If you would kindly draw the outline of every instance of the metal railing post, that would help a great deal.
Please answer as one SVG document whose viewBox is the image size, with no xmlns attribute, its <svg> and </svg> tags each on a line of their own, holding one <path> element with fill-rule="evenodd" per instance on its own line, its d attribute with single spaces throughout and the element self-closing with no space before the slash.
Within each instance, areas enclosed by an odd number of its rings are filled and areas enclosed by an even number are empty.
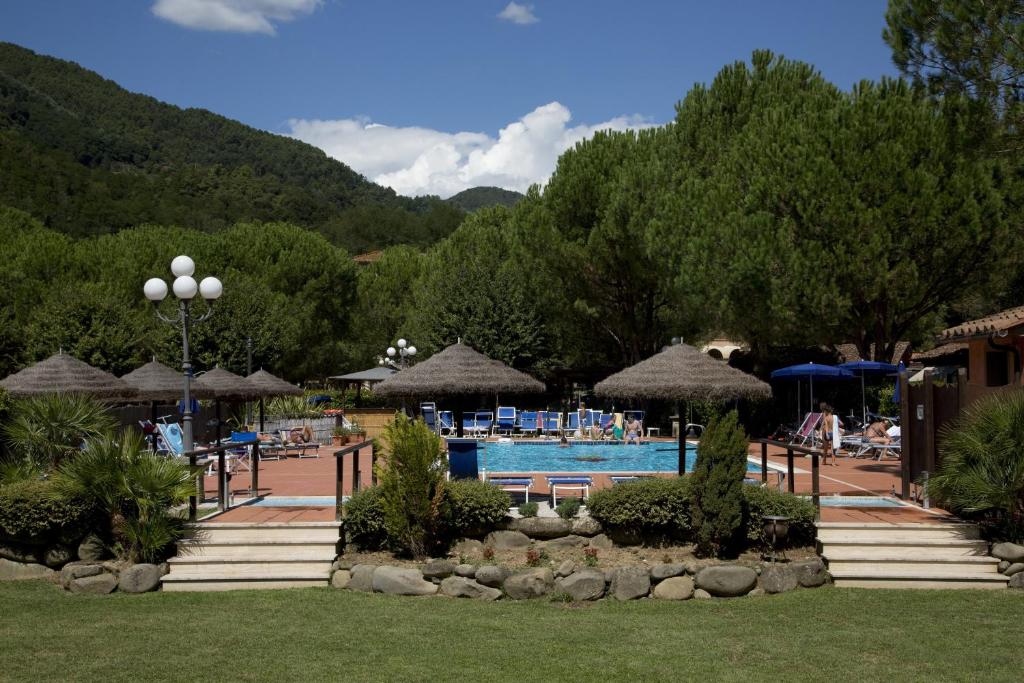
<svg viewBox="0 0 1024 683">
<path fill-rule="evenodd" d="M 371 486 L 377 486 L 376 467 L 376 459 L 377 457 L 376 452 L 375 443 L 371 442 L 371 459 L 370 457 L 371 465 Z"/>
<path fill-rule="evenodd" d="M 788 487 L 788 493 L 795 493 L 794 455 L 794 452 L 792 448 L 787 448 L 787 465 Z"/>
<path fill-rule="evenodd" d="M 336 468 L 336 521 L 341 521 L 343 514 L 343 482 L 344 478 L 343 465 L 343 457 L 335 454 Z"/>
<path fill-rule="evenodd" d="M 352 488 L 351 492 L 353 495 L 359 490 L 360 486 L 359 455 L 359 450 L 357 449 L 352 452 Z"/>
<path fill-rule="evenodd" d="M 768 477 L 768 444 L 763 442 L 761 444 L 761 473 L 762 483 L 767 483 Z"/>
<path fill-rule="evenodd" d="M 252 467 L 250 496 L 254 498 L 258 497 L 259 485 L 259 464 L 260 458 L 259 441 L 257 440 L 252 447 L 252 452 L 251 463 Z"/>
<path fill-rule="evenodd" d="M 204 486 L 204 479 L 201 472 L 196 475 L 196 484 L 193 488 L 193 495 L 189 496 L 188 522 L 195 522 L 197 519 L 197 509 L 198 503 L 197 492 L 201 492 L 205 495 Z M 190 470 L 196 473 L 197 460 L 195 454 L 189 454 L 189 460 Z"/>
<path fill-rule="evenodd" d="M 815 509 L 815 521 L 819 521 L 821 516 L 819 468 L 819 454 L 813 452 L 812 457 L 812 497 Z"/>
<path fill-rule="evenodd" d="M 218 466 L 218 505 L 219 511 L 224 512 L 227 508 L 227 487 L 226 456 L 226 449 L 217 450 Z"/>
</svg>

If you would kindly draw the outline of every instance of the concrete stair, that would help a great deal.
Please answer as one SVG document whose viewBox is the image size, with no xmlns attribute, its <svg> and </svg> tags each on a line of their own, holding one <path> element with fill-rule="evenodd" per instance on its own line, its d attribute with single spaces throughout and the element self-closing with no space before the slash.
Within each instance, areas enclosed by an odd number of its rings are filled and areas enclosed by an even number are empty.
<svg viewBox="0 0 1024 683">
<path fill-rule="evenodd" d="M 975 525 L 954 522 L 931 524 L 907 523 L 824 523 L 818 523 L 818 542 L 837 586 L 845 587 L 895 588 L 1006 588 L 1007 578 L 998 572 L 998 559 L 988 556 L 988 544 L 979 538 L 979 530 Z"/>
<path fill-rule="evenodd" d="M 170 572 L 162 579 L 164 591 L 170 592 L 307 587 L 327 585 L 339 541 L 339 522 L 265 523 L 228 523 L 204 522 L 193 525 L 190 537 L 178 543 L 178 554 L 169 560 Z"/>
</svg>

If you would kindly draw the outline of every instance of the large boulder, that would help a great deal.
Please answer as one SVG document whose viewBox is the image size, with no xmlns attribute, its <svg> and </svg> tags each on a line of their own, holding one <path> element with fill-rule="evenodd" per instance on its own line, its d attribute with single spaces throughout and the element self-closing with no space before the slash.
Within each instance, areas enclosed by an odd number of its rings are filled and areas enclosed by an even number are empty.
<svg viewBox="0 0 1024 683">
<path fill-rule="evenodd" d="M 21 544 L 4 542 L 0 544 L 0 558 L 20 563 L 27 563 L 42 564 L 43 560 L 40 548 Z"/>
<path fill-rule="evenodd" d="M 799 584 L 797 574 L 789 566 L 778 564 L 771 564 L 762 571 L 760 578 L 760 584 L 766 593 L 780 593 L 790 591 L 796 589 Z"/>
<path fill-rule="evenodd" d="M 107 547 L 98 535 L 91 533 L 81 540 L 79 544 L 77 554 L 79 559 L 85 561 L 96 561 L 104 559 L 107 555 Z"/>
<path fill-rule="evenodd" d="M 478 567 L 475 573 L 475 580 L 485 586 L 496 588 L 500 588 L 510 573 L 505 567 L 494 565 L 485 565 Z"/>
<path fill-rule="evenodd" d="M 1003 571 L 1002 573 L 1007 576 L 1013 576 L 1021 572 L 1024 572 L 1024 562 L 1018 562 L 1012 564 Z"/>
<path fill-rule="evenodd" d="M 602 528 L 599 522 L 588 516 L 576 518 L 572 522 L 571 533 L 581 536 L 588 537 L 593 537 L 602 532 Z"/>
<path fill-rule="evenodd" d="M 570 559 L 565 559 L 555 571 L 556 578 L 570 576 L 576 569 L 576 563 Z"/>
<path fill-rule="evenodd" d="M 548 540 L 541 542 L 541 546 L 546 549 L 558 550 L 562 550 L 585 546 L 588 540 L 583 537 L 573 534 Z"/>
<path fill-rule="evenodd" d="M 442 579 L 451 576 L 455 569 L 456 563 L 450 560 L 442 559 L 431 559 L 426 563 L 422 569 L 422 574 L 425 579 Z"/>
<path fill-rule="evenodd" d="M 830 576 L 821 558 L 816 557 L 806 560 L 794 561 L 789 565 L 796 575 L 799 583 L 802 587 L 811 588 L 822 586 L 829 581 Z"/>
<path fill-rule="evenodd" d="M 69 589 L 70 583 L 75 579 L 98 575 L 104 571 L 101 565 L 94 563 L 78 561 L 66 564 L 61 571 L 60 576 L 60 581 L 63 588 Z"/>
<path fill-rule="evenodd" d="M 75 559 L 74 550 L 67 546 L 60 544 L 47 547 L 43 555 L 43 563 L 52 568 L 59 569 L 69 562 Z"/>
<path fill-rule="evenodd" d="M 694 590 L 693 597 L 695 599 L 710 599 L 713 597 L 710 593 L 703 589 L 698 588 Z"/>
<path fill-rule="evenodd" d="M 472 539 L 461 539 L 453 545 L 451 552 L 456 556 L 473 556 L 481 554 L 485 545 L 480 540 Z"/>
<path fill-rule="evenodd" d="M 589 539 L 588 547 L 599 549 L 613 549 L 614 544 L 608 536 L 604 534 L 599 534 Z"/>
<path fill-rule="evenodd" d="M 351 571 L 346 569 L 339 569 L 334 571 L 331 577 L 331 584 L 332 588 L 341 589 L 348 588 L 351 580 Z"/>
<path fill-rule="evenodd" d="M 69 586 L 69 590 L 73 593 L 108 594 L 114 591 L 118 584 L 118 578 L 114 574 L 106 573 L 75 579 L 70 582 Z"/>
<path fill-rule="evenodd" d="M 757 574 L 752 568 L 735 565 L 720 565 L 705 567 L 696 574 L 696 585 L 710 594 L 717 597 L 735 597 L 745 595 L 757 585 Z"/>
<path fill-rule="evenodd" d="M 1020 589 L 1024 589 L 1024 572 L 1020 572 L 1011 577 L 1008 582 L 1008 587 L 1013 588 Z"/>
<path fill-rule="evenodd" d="M 610 595 L 621 601 L 631 600 L 647 596 L 651 588 L 651 582 L 649 570 L 644 566 L 635 565 L 635 566 L 620 567 L 615 572 L 609 590 Z"/>
<path fill-rule="evenodd" d="M 652 566 L 650 573 L 652 580 L 659 581 L 672 577 L 680 576 L 685 573 L 685 564 L 681 563 L 660 563 Z"/>
<path fill-rule="evenodd" d="M 441 593 L 450 597 L 479 599 L 487 601 L 493 601 L 498 599 L 503 595 L 500 589 L 483 585 L 471 579 L 458 576 L 452 576 L 441 581 L 440 588 Z"/>
<path fill-rule="evenodd" d="M 435 594 L 438 589 L 437 585 L 424 579 L 420 570 L 414 568 L 387 566 L 379 566 L 373 574 L 372 585 L 374 591 L 388 594 L 414 596 L 429 595 Z"/>
<path fill-rule="evenodd" d="M 503 585 L 505 593 L 511 598 L 517 600 L 541 597 L 550 591 L 554 582 L 554 576 L 549 568 L 535 568 L 514 574 L 505 579 Z"/>
<path fill-rule="evenodd" d="M 485 545 L 489 546 L 497 550 L 505 550 L 530 546 L 531 542 L 530 538 L 525 534 L 520 531 L 514 530 L 498 530 L 490 533 L 486 536 Z"/>
<path fill-rule="evenodd" d="M 0 558 L 0 581 L 49 578 L 57 574 L 54 570 L 41 564 L 33 563 L 25 563 L 15 562 L 4 558 Z"/>
<path fill-rule="evenodd" d="M 119 577 L 118 588 L 121 592 L 132 593 L 142 593 L 154 590 L 159 586 L 161 575 L 160 566 L 153 564 L 142 563 L 132 565 L 122 570 Z"/>
<path fill-rule="evenodd" d="M 510 525 L 510 529 L 521 532 L 531 538 L 540 539 L 548 539 L 566 536 L 572 532 L 572 522 L 558 517 L 530 517 L 517 519 Z"/>
<path fill-rule="evenodd" d="M 999 559 L 1008 561 L 1012 563 L 1020 562 L 1024 562 L 1024 546 L 1018 544 L 1007 542 L 994 544 L 990 554 Z"/>
<path fill-rule="evenodd" d="M 686 600 L 692 598 L 694 593 L 694 582 L 692 578 L 688 576 L 673 576 L 665 579 L 658 583 L 654 588 L 652 594 L 654 598 L 669 600 Z"/>
<path fill-rule="evenodd" d="M 456 566 L 453 573 L 457 576 L 467 578 L 474 578 L 477 570 L 476 566 L 471 564 L 464 563 Z"/>
<path fill-rule="evenodd" d="M 557 588 L 572 597 L 573 601 L 588 601 L 597 600 L 604 596 L 606 584 L 604 572 L 596 569 L 584 568 L 556 581 Z"/>
<path fill-rule="evenodd" d="M 375 565 L 368 565 L 361 564 L 353 566 L 350 570 L 350 580 L 347 587 L 351 590 L 363 592 L 373 592 L 373 578 L 375 571 L 379 568 Z"/>
</svg>

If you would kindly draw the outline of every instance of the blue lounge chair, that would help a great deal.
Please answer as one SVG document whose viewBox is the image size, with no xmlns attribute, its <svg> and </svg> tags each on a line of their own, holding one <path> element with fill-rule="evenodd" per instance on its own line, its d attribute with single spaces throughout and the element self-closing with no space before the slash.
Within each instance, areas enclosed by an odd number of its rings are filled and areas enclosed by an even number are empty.
<svg viewBox="0 0 1024 683">
<path fill-rule="evenodd" d="M 637 481 L 645 480 L 654 478 L 655 477 L 644 475 L 623 475 L 621 476 L 611 476 L 610 479 L 614 485 L 615 484 L 627 483 Z"/>
<path fill-rule="evenodd" d="M 479 479 L 478 445 L 476 439 L 447 439 L 449 470 L 449 478 L 454 479 Z"/>
<path fill-rule="evenodd" d="M 464 412 L 462 422 L 464 434 L 474 434 L 477 426 L 477 414 L 474 410 L 473 412 Z"/>
<path fill-rule="evenodd" d="M 571 436 L 580 430 L 580 411 L 572 411 L 567 416 L 567 420 L 562 431 L 564 436 Z"/>
<path fill-rule="evenodd" d="M 494 419 L 494 414 L 490 411 L 476 411 L 476 420 L 475 431 L 478 436 L 485 437 L 490 433 Z"/>
<path fill-rule="evenodd" d="M 420 414 L 423 421 L 430 429 L 436 433 L 438 429 L 436 404 L 429 402 L 420 403 Z"/>
<path fill-rule="evenodd" d="M 511 435 L 515 428 L 517 411 L 515 407 L 505 407 L 499 406 L 497 409 L 497 417 L 495 425 L 495 433 L 501 434 L 503 433 Z"/>
<path fill-rule="evenodd" d="M 589 489 L 593 484 L 593 479 L 589 476 L 547 476 L 546 478 L 551 491 L 552 501 L 552 507 L 557 506 L 557 493 L 558 489 L 576 491 L 580 491 L 584 499 L 589 499 Z"/>
<path fill-rule="evenodd" d="M 601 415 L 601 411 L 586 409 L 583 419 L 582 426 L 585 429 L 590 429 L 595 426 L 599 425 Z"/>
<path fill-rule="evenodd" d="M 521 434 L 527 434 L 536 435 L 538 428 L 538 413 L 535 411 L 524 411 L 519 413 L 518 428 Z"/>
<path fill-rule="evenodd" d="M 177 423 L 156 423 L 156 429 L 158 430 L 163 447 L 166 453 L 175 456 L 180 456 L 184 453 L 183 444 L 183 436 L 181 428 Z"/>
<path fill-rule="evenodd" d="M 521 492 L 525 494 L 525 498 L 527 503 L 529 502 L 529 492 L 533 485 L 533 477 L 500 477 L 498 478 L 488 478 L 487 482 L 497 486 L 508 492 Z"/>
<path fill-rule="evenodd" d="M 542 411 L 543 416 L 543 433 L 557 435 L 561 432 L 561 416 L 560 412 L 552 411 Z"/>
<path fill-rule="evenodd" d="M 450 435 L 456 433 L 457 429 L 453 411 L 441 411 L 439 414 L 439 433 L 442 435 Z"/>
</svg>

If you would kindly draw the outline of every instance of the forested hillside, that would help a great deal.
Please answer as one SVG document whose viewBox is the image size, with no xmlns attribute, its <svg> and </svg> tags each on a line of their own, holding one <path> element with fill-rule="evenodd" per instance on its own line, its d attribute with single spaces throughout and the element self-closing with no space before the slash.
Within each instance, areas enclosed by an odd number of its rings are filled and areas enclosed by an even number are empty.
<svg viewBox="0 0 1024 683">
<path fill-rule="evenodd" d="M 485 186 L 467 189 L 454 195 L 447 199 L 448 202 L 457 206 L 468 213 L 484 208 L 498 206 L 513 207 L 525 196 L 520 193 L 496 187 Z"/>
<path fill-rule="evenodd" d="M 322 232 L 333 242 L 354 252 L 400 243 L 428 246 L 453 231 L 464 215 L 458 207 L 434 198 L 408 199 L 374 183 L 312 146 L 293 139 L 261 131 L 204 110 L 180 108 L 131 92 L 73 63 L 40 55 L 10 43 L 0 43 L 0 203 L 26 210 L 50 228 L 76 236 L 106 233 L 145 223 L 174 224 L 206 231 L 220 230 L 241 220 L 285 221 Z"/>
</svg>

